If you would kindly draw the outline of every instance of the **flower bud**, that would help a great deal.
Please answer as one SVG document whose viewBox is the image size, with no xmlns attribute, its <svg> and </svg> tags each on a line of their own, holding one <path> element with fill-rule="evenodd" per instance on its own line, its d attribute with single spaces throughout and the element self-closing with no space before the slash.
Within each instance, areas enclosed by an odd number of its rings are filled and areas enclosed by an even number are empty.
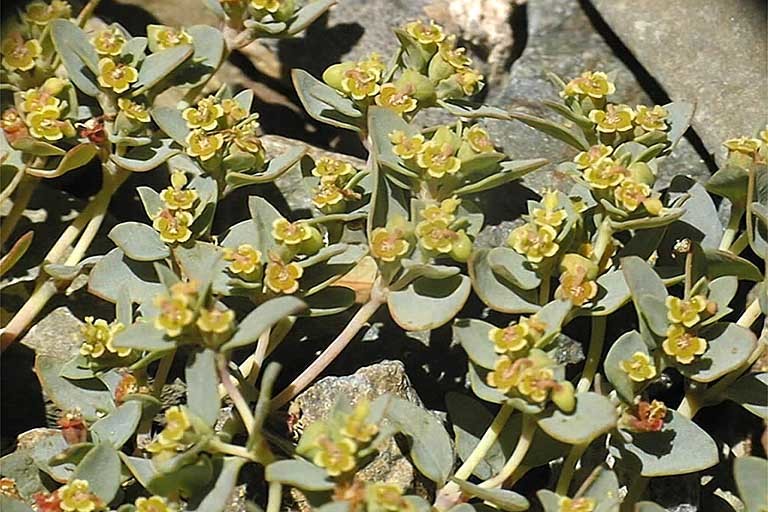
<svg viewBox="0 0 768 512">
<path fill-rule="evenodd" d="M 452 243 L 452 248 L 449 254 L 456 262 L 466 262 L 471 254 L 472 250 L 472 241 L 465 232 L 462 230 L 457 233 L 457 238 Z"/>
<path fill-rule="evenodd" d="M 68 81 L 57 77 L 51 77 L 46 80 L 41 88 L 47 93 L 54 96 L 58 95 L 64 88 L 67 85 Z"/>
<path fill-rule="evenodd" d="M 648 198 L 643 201 L 643 204 L 646 210 L 650 214 L 656 216 L 660 215 L 663 209 L 663 205 L 659 198 Z"/>
<path fill-rule="evenodd" d="M 323 73 L 322 77 L 324 82 L 335 89 L 342 91 L 343 89 L 341 84 L 346 72 L 354 68 L 356 64 L 353 62 L 344 62 L 335 64 L 327 68 Z"/>
<path fill-rule="evenodd" d="M 436 83 L 449 77 L 454 73 L 454 67 L 443 58 L 440 52 L 437 52 L 429 63 L 428 72 L 429 79 Z"/>
<path fill-rule="evenodd" d="M 409 95 L 417 100 L 421 105 L 434 103 L 435 97 L 435 90 L 433 84 L 427 77 L 412 69 L 406 69 L 400 77 L 394 82 L 399 90 L 410 90 Z"/>
<path fill-rule="evenodd" d="M 554 388 L 551 394 L 551 398 L 558 408 L 564 412 L 568 413 L 572 412 L 575 406 L 575 396 L 574 387 L 572 383 L 568 381 L 558 382 L 558 386 Z"/>
<path fill-rule="evenodd" d="M 307 227 L 311 234 L 310 238 L 302 241 L 299 246 L 299 253 L 306 255 L 312 255 L 318 252 L 324 245 L 323 237 L 319 230 L 312 226 Z"/>
</svg>

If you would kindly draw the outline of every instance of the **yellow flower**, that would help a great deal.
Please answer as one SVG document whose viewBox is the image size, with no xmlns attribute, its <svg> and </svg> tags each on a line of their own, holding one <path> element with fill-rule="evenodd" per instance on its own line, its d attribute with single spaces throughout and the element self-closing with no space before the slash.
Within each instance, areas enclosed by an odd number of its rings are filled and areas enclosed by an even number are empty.
<svg viewBox="0 0 768 512">
<path fill-rule="evenodd" d="M 249 115 L 244 108 L 236 101 L 228 98 L 221 101 L 221 105 L 224 111 L 224 114 L 230 117 L 234 121 L 239 121 L 243 119 Z"/>
<path fill-rule="evenodd" d="M 36 1 L 28 4 L 26 8 L 25 18 L 34 23 L 42 26 L 46 25 L 51 21 L 58 18 L 68 18 L 71 14 L 71 7 L 67 2 L 60 0 L 53 0 L 49 5 L 44 2 Z"/>
<path fill-rule="evenodd" d="M 380 80 L 383 73 L 386 68 L 386 66 L 381 57 L 378 53 L 372 51 L 367 58 L 357 62 L 357 68 L 365 72 L 371 73 L 376 76 L 376 80 Z"/>
<path fill-rule="evenodd" d="M 548 225 L 554 227 L 559 227 L 567 217 L 567 212 L 562 208 L 560 208 L 558 195 L 557 192 L 549 191 L 544 194 L 543 203 L 544 208 L 534 208 L 531 213 L 534 223 L 541 225 Z"/>
<path fill-rule="evenodd" d="M 494 350 L 498 353 L 503 353 L 508 351 L 515 352 L 527 347 L 528 343 L 527 337 L 529 330 L 527 324 L 515 323 L 502 329 L 494 327 L 489 331 L 488 336 L 494 345 Z"/>
<path fill-rule="evenodd" d="M 650 109 L 646 106 L 641 105 L 637 106 L 635 111 L 636 115 L 634 120 L 637 125 L 647 131 L 652 131 L 656 130 L 661 131 L 665 131 L 668 127 L 665 121 L 668 116 L 667 110 L 662 107 L 657 105 Z"/>
<path fill-rule="evenodd" d="M 546 400 L 549 394 L 549 390 L 553 388 L 554 378 L 554 372 L 549 368 L 528 368 L 521 373 L 519 381 L 516 387 L 521 394 L 536 402 L 542 402 Z"/>
<path fill-rule="evenodd" d="M 473 125 L 470 129 L 466 131 L 464 135 L 471 148 L 478 153 L 482 153 L 494 151 L 494 146 L 487 131 L 479 125 Z"/>
<path fill-rule="evenodd" d="M 259 136 L 259 131 L 260 125 L 256 120 L 251 120 L 233 128 L 234 136 L 233 141 L 237 147 L 243 151 L 256 155 L 262 155 L 264 152 L 264 148 L 261 140 Z"/>
<path fill-rule="evenodd" d="M 215 97 L 210 96 L 200 100 L 196 107 L 190 107 L 183 110 L 182 115 L 183 118 L 190 129 L 201 128 L 208 131 L 216 129 L 218 124 L 218 119 L 224 115 L 224 109 L 222 105 L 218 103 Z"/>
<path fill-rule="evenodd" d="M 662 342 L 662 347 L 664 351 L 668 356 L 673 357 L 681 364 L 689 364 L 694 360 L 695 356 L 703 354 L 707 348 L 707 342 L 702 338 L 698 337 L 693 333 L 687 331 L 682 325 L 674 324 L 669 326 L 666 339 Z"/>
<path fill-rule="evenodd" d="M 586 278 L 585 271 L 579 272 L 564 272 L 560 277 L 560 284 L 555 293 L 555 297 L 561 299 L 570 300 L 574 306 L 581 306 L 596 296 L 598 289 L 596 282 Z"/>
<path fill-rule="evenodd" d="M 395 84 L 391 83 L 381 85 L 379 94 L 375 99 L 375 103 L 380 106 L 388 108 L 394 111 L 399 115 L 415 110 L 417 107 L 417 100 L 410 95 L 410 89 L 399 90 Z"/>
<path fill-rule="evenodd" d="M 591 146 L 587 151 L 580 152 L 573 160 L 577 165 L 579 169 L 585 169 L 594 166 L 612 153 L 613 149 L 614 148 L 601 144 Z"/>
<path fill-rule="evenodd" d="M 458 70 L 454 76 L 458 84 L 461 88 L 464 94 L 468 96 L 472 96 L 483 87 L 483 75 L 471 68 L 463 68 Z"/>
<path fill-rule="evenodd" d="M 198 318 L 196 324 L 201 331 L 222 334 L 230 330 L 235 317 L 234 311 L 228 309 L 224 311 L 216 309 L 202 309 Z"/>
<path fill-rule="evenodd" d="M 656 367 L 651 361 L 650 357 L 646 354 L 642 352 L 635 352 L 630 359 L 620 361 L 619 366 L 630 378 L 633 382 L 642 382 L 654 378 L 657 373 Z"/>
<path fill-rule="evenodd" d="M 167 243 L 183 243 L 190 239 L 192 234 L 190 227 L 194 220 L 192 214 L 183 210 L 175 210 L 165 209 L 153 219 L 153 227 L 159 234 L 161 239 Z"/>
<path fill-rule="evenodd" d="M 28 116 L 27 121 L 30 132 L 36 138 L 53 141 L 62 139 L 65 135 L 70 136 L 74 136 L 74 129 L 69 121 L 63 121 L 59 120 L 59 111 L 57 107 L 47 106 L 38 111 L 33 112 Z"/>
<path fill-rule="evenodd" d="M 443 42 L 438 43 L 438 52 L 443 59 L 455 69 L 460 69 L 470 66 L 472 62 L 470 58 L 466 56 L 466 49 L 462 47 L 457 47 L 456 44 L 457 39 L 455 35 L 448 35 Z"/>
<path fill-rule="evenodd" d="M 461 204 L 461 200 L 455 197 L 451 197 L 444 200 L 437 204 L 431 204 L 427 206 L 419 212 L 420 217 L 427 222 L 442 222 L 449 224 L 455 220 L 455 213 L 457 209 Z"/>
<path fill-rule="evenodd" d="M 311 231 L 305 223 L 298 221 L 292 223 L 285 218 L 280 218 L 273 221 L 272 228 L 272 236 L 278 241 L 288 245 L 297 245 L 304 241 L 309 239 L 312 235 Z"/>
<path fill-rule="evenodd" d="M 0 45 L 0 52 L 3 56 L 2 63 L 7 69 L 11 71 L 16 70 L 27 71 L 32 69 L 35 65 L 35 61 L 42 53 L 42 48 L 39 42 L 35 39 L 24 40 L 20 33 L 14 32 L 4 39 Z"/>
<path fill-rule="evenodd" d="M 454 174 L 459 171 L 461 164 L 460 159 L 454 156 L 455 149 L 448 143 L 441 144 L 437 142 L 431 141 L 425 144 L 421 152 L 417 155 L 416 159 L 419 166 L 425 169 L 429 175 L 434 178 L 441 178 L 447 174 Z"/>
<path fill-rule="evenodd" d="M 508 239 L 508 244 L 517 252 L 526 256 L 529 261 L 535 263 L 541 262 L 544 259 L 555 255 L 559 249 L 559 246 L 555 240 L 557 236 L 556 230 L 552 227 L 548 225 L 544 225 L 538 226 L 532 223 L 528 223 L 513 230 Z"/>
<path fill-rule="evenodd" d="M 566 84 L 564 90 L 560 93 L 561 97 L 588 96 L 595 99 L 601 99 L 615 92 L 615 85 L 604 72 L 592 72 L 586 71 L 578 77 L 573 79 Z"/>
<path fill-rule="evenodd" d="M 88 481 L 80 479 L 76 479 L 71 482 L 61 487 L 57 492 L 61 501 L 59 505 L 60 509 L 65 512 L 95 512 L 104 510 L 104 504 L 100 499 L 89 491 L 89 485 Z"/>
<path fill-rule="evenodd" d="M 520 379 L 521 372 L 525 369 L 526 364 L 530 363 L 528 360 L 520 359 L 516 361 L 505 355 L 498 357 L 494 364 L 494 370 L 488 373 L 486 378 L 489 385 L 496 388 L 502 393 L 506 393 L 511 389 L 517 385 Z"/>
<path fill-rule="evenodd" d="M 120 109 L 128 118 L 144 123 L 148 123 L 151 121 L 149 112 L 145 105 L 126 98 L 118 98 L 117 102 Z"/>
<path fill-rule="evenodd" d="M 126 41 L 122 33 L 115 27 L 108 27 L 98 32 L 91 40 L 91 42 L 95 48 L 98 54 L 102 55 L 115 56 L 119 56 Z"/>
<path fill-rule="evenodd" d="M 281 0 L 250 0 L 250 3 L 253 8 L 259 10 L 265 10 L 271 13 L 274 13 L 278 11 L 281 5 Z"/>
<path fill-rule="evenodd" d="M 381 227 L 373 230 L 370 242 L 371 254 L 376 258 L 386 262 L 392 262 L 404 255 L 408 252 L 410 245 L 408 241 L 403 238 L 403 232 L 399 229 L 389 229 Z"/>
<path fill-rule="evenodd" d="M 702 295 L 696 295 L 687 300 L 683 300 L 677 297 L 670 296 L 666 298 L 665 303 L 668 310 L 667 317 L 671 323 L 680 323 L 687 327 L 692 327 L 700 321 L 700 314 L 706 310 L 707 306 L 707 299 Z"/>
<path fill-rule="evenodd" d="M 175 337 L 179 335 L 185 327 L 191 324 L 194 318 L 194 313 L 189 307 L 189 299 L 186 295 L 180 294 L 175 294 L 170 297 L 163 295 L 156 297 L 154 301 L 159 310 L 159 315 L 155 317 L 154 324 L 155 328 L 165 331 L 168 336 Z"/>
<path fill-rule="evenodd" d="M 131 348 L 115 348 L 113 345 L 114 337 L 125 328 L 121 322 L 114 322 L 109 324 L 103 319 L 94 320 L 91 316 L 85 318 L 85 323 L 81 329 L 84 340 L 80 348 L 80 354 L 94 358 L 99 358 L 107 351 L 122 357 L 128 356 L 131 352 Z"/>
<path fill-rule="evenodd" d="M 108 58 L 102 58 L 99 62 L 99 75 L 97 79 L 99 83 L 102 87 L 108 88 L 119 94 L 129 89 L 130 85 L 138 80 L 138 73 L 135 67 L 125 64 L 116 62 Z"/>
<path fill-rule="evenodd" d="M 745 137 L 741 137 L 727 140 L 723 144 L 729 151 L 741 153 L 752 157 L 758 150 L 760 146 L 760 139 Z"/>
<path fill-rule="evenodd" d="M 618 187 L 614 189 L 614 195 L 617 202 L 627 211 L 632 212 L 636 210 L 651 194 L 651 189 L 647 184 L 635 182 L 628 178 L 620 183 Z"/>
<path fill-rule="evenodd" d="M 269 289 L 276 293 L 292 294 L 299 289 L 299 280 L 303 274 L 303 268 L 295 263 L 285 263 L 278 259 L 274 259 L 267 264 L 265 275 L 265 283 Z"/>
<path fill-rule="evenodd" d="M 158 50 L 163 50 L 184 44 L 192 44 L 192 37 L 182 28 L 177 28 L 168 26 L 150 26 L 148 29 L 148 35 L 152 40 L 153 38 Z"/>
<path fill-rule="evenodd" d="M 203 161 L 210 160 L 224 144 L 223 135 L 219 133 L 215 134 L 207 134 L 204 130 L 197 129 L 192 131 L 187 135 L 186 140 L 187 146 L 186 151 L 189 156 L 196 157 Z"/>
<path fill-rule="evenodd" d="M 256 249 L 250 244 L 241 244 L 236 249 L 224 248 L 224 259 L 230 262 L 228 269 L 235 274 L 242 274 L 246 275 L 251 274 L 261 269 L 261 252 Z"/>
<path fill-rule="evenodd" d="M 429 20 L 429 26 L 420 20 L 416 20 L 406 24 L 405 29 L 410 36 L 422 45 L 428 45 L 441 42 L 445 39 L 445 35 L 441 26 L 437 25 L 433 20 Z"/>
<path fill-rule="evenodd" d="M 311 171 L 314 176 L 321 177 L 341 177 L 350 175 L 355 173 L 355 170 L 351 163 L 342 160 L 329 157 L 320 157 L 315 162 L 315 166 Z"/>
<path fill-rule="evenodd" d="M 351 439 L 356 442 L 367 443 L 371 441 L 374 435 L 378 434 L 378 426 L 375 424 L 367 423 L 366 420 L 370 411 L 370 403 L 366 400 L 361 400 L 356 406 L 352 413 L 347 417 L 340 431 L 342 435 Z"/>
<path fill-rule="evenodd" d="M 365 70 L 355 67 L 344 72 L 344 76 L 341 81 L 342 90 L 354 99 L 360 101 L 378 94 L 380 90 L 380 86 L 377 82 L 378 78 L 374 72 Z"/>
<path fill-rule="evenodd" d="M 632 129 L 632 122 L 635 116 L 634 111 L 626 105 L 617 105 L 609 104 L 605 111 L 601 110 L 592 110 L 589 114 L 589 119 L 597 125 L 597 131 L 604 133 L 624 132 Z"/>
<path fill-rule="evenodd" d="M 333 206 L 342 202 L 345 197 L 343 191 L 333 182 L 328 182 L 322 181 L 320 187 L 316 188 L 312 197 L 312 203 L 318 208 Z"/>
<path fill-rule="evenodd" d="M 409 137 L 402 131 L 397 130 L 390 133 L 389 136 L 390 141 L 393 145 L 393 151 L 396 155 L 405 160 L 411 159 L 422 151 L 424 147 L 424 137 L 420 133 Z"/>
<path fill-rule="evenodd" d="M 373 483 L 366 486 L 366 501 L 368 512 L 408 512 L 412 510 L 411 505 L 403 497 L 403 491 L 397 484 L 385 483 Z"/>
<path fill-rule="evenodd" d="M 335 442 L 325 436 L 318 440 L 319 449 L 313 457 L 313 461 L 315 465 L 325 468 L 329 475 L 334 476 L 338 476 L 355 468 L 356 464 L 355 453 L 357 449 L 356 443 L 350 439 L 343 438 Z"/>
<path fill-rule="evenodd" d="M 591 187 L 597 189 L 605 189 L 619 185 L 625 179 L 630 175 L 628 169 L 608 158 L 604 158 L 595 164 L 586 169 L 584 173 L 584 178 Z"/>
<path fill-rule="evenodd" d="M 563 497 L 559 499 L 559 512 L 593 512 L 595 508 L 596 504 L 595 500 L 591 498 L 583 497 L 571 499 L 572 498 Z"/>
<path fill-rule="evenodd" d="M 183 439 L 184 435 L 191 427 L 191 423 L 185 409 L 179 406 L 173 406 L 165 411 L 165 418 L 166 424 L 163 430 L 158 434 L 157 439 L 161 445 L 173 445 L 179 442 Z"/>
<path fill-rule="evenodd" d="M 183 171 L 175 170 L 171 174 L 171 186 L 160 192 L 160 198 L 164 203 L 165 207 L 169 210 L 186 210 L 191 209 L 198 197 L 197 191 L 193 190 L 183 190 L 187 183 L 187 178 Z"/>
<path fill-rule="evenodd" d="M 52 107 L 58 109 L 61 102 L 57 97 L 39 88 L 32 88 L 20 94 L 23 100 L 21 107 L 24 112 L 29 113 L 40 111 L 46 107 Z"/>
<path fill-rule="evenodd" d="M 179 509 L 175 505 L 169 502 L 166 498 L 159 496 L 154 496 L 154 495 L 148 498 L 144 497 L 138 497 L 135 501 L 136 512 L 175 512 Z"/>
<path fill-rule="evenodd" d="M 442 253 L 447 253 L 451 251 L 453 247 L 453 242 L 459 237 L 455 231 L 448 228 L 448 223 L 439 219 L 435 221 L 418 223 L 416 233 L 422 247 L 427 250 L 432 251 L 436 251 Z"/>
</svg>

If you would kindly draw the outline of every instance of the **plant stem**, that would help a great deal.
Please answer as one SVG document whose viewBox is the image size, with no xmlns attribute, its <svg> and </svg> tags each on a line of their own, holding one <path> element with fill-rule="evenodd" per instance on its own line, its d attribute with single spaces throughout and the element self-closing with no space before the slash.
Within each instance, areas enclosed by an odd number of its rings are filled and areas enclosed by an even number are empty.
<svg viewBox="0 0 768 512">
<path fill-rule="evenodd" d="M 233 381 L 228 369 L 228 364 L 227 359 L 220 354 L 217 358 L 217 365 L 221 382 L 239 414 L 249 436 L 253 433 L 254 418 L 248 404 Z"/>
<path fill-rule="evenodd" d="M 162 391 L 162 389 L 166 383 L 175 355 L 175 349 L 171 351 L 160 360 L 153 383 L 152 393 L 156 398 L 160 398 Z"/>
<path fill-rule="evenodd" d="M 11 181 L 0 193 L 0 205 L 6 201 L 13 193 L 21 182 L 25 176 L 29 176 L 24 172 L 19 170 L 13 177 Z"/>
<path fill-rule="evenodd" d="M 556 493 L 563 496 L 568 495 L 569 488 L 576 468 L 576 464 L 583 454 L 586 449 L 589 445 L 589 443 L 582 443 L 584 444 L 573 445 L 563 464 L 556 487 Z"/>
<path fill-rule="evenodd" d="M 686 255 L 685 262 L 684 289 L 684 297 L 689 300 L 693 283 L 693 251 L 689 251 Z"/>
<path fill-rule="evenodd" d="M 18 223 L 27 207 L 40 178 L 24 174 L 17 188 L 17 193 L 11 210 L 5 218 L 3 222 L 3 228 L 0 234 L 0 244 L 4 244 L 13 233 Z"/>
<path fill-rule="evenodd" d="M 492 488 L 501 487 L 516 470 L 520 465 L 525 457 L 530 447 L 534 437 L 536 429 L 536 419 L 531 415 L 523 414 L 521 434 L 517 444 L 512 454 L 501 470 L 498 475 L 479 484 L 483 488 Z"/>
<path fill-rule="evenodd" d="M 248 450 L 245 447 L 224 442 L 214 437 L 208 444 L 208 448 L 215 452 L 244 458 L 250 461 L 257 462 L 255 456 Z"/>
<path fill-rule="evenodd" d="M 100 4 L 101 0 L 89 0 L 88 2 L 80 12 L 77 18 L 78 27 L 83 28 L 87 22 L 94 13 L 99 4 Z"/>
<path fill-rule="evenodd" d="M 719 250 L 730 250 L 734 240 L 739 231 L 740 222 L 744 212 L 744 207 L 734 205 L 732 208 L 728 224 L 725 230 L 719 246 Z"/>
<path fill-rule="evenodd" d="M 338 356 L 386 300 L 382 291 L 375 285 L 371 293 L 371 299 L 361 307 L 342 331 L 314 362 L 307 367 L 298 377 L 272 400 L 271 405 L 273 410 L 283 406 L 301 392 L 325 370 Z"/>
<path fill-rule="evenodd" d="M 509 418 L 514 410 L 511 406 L 504 404 L 499 410 L 496 416 L 480 440 L 471 453 L 456 472 L 454 476 L 459 479 L 465 479 L 469 477 L 478 465 L 485 457 L 490 449 L 496 441 L 506 425 Z"/>
<path fill-rule="evenodd" d="M 280 508 L 282 503 L 282 485 L 278 482 L 271 482 L 269 486 L 268 493 L 268 501 L 267 505 L 266 512 L 280 512 Z"/>
<path fill-rule="evenodd" d="M 625 497 L 622 503 L 621 508 L 622 512 L 631 512 L 635 510 L 634 504 L 641 498 L 648 484 L 648 478 L 638 475 L 629 486 Z"/>
<path fill-rule="evenodd" d="M 548 303 L 549 299 L 551 279 L 551 273 L 550 269 L 546 269 L 541 277 L 539 292 L 539 304 L 544 305 Z"/>
<path fill-rule="evenodd" d="M 254 352 L 250 369 L 246 374 L 246 379 L 249 383 L 253 384 L 258 377 L 262 365 L 265 358 L 270 339 L 271 332 L 271 328 L 267 328 L 260 336 L 257 343 L 256 348 Z"/>
<path fill-rule="evenodd" d="M 685 396 L 677 408 L 677 412 L 687 418 L 692 419 L 701 408 L 701 403 L 693 394 L 686 392 Z"/>
<path fill-rule="evenodd" d="M 733 242 L 728 250 L 733 254 L 738 255 L 747 247 L 749 243 L 749 239 L 745 231 L 739 235 L 737 239 Z"/>
<path fill-rule="evenodd" d="M 590 342 L 588 353 L 583 372 L 577 386 L 577 393 L 582 393 L 589 390 L 599 365 L 604 345 L 606 326 L 606 316 L 593 316 L 592 319 Z"/>
<path fill-rule="evenodd" d="M 597 236 L 594 246 L 593 251 L 594 254 L 597 259 L 599 268 L 604 268 L 604 259 L 609 256 L 608 248 L 612 239 L 613 231 L 611 226 L 610 217 L 606 214 L 598 229 Z"/>
</svg>

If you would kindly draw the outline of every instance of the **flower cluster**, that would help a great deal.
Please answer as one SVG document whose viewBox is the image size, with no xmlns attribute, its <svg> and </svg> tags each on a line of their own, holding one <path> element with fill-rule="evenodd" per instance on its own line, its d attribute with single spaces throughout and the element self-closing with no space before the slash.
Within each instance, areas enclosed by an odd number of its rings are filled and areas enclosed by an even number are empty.
<svg viewBox="0 0 768 512">
<path fill-rule="evenodd" d="M 323 74 L 323 81 L 357 103 L 363 109 L 372 104 L 391 109 L 399 115 L 413 115 L 418 109 L 430 106 L 438 99 L 460 98 L 472 96 L 483 87 L 483 76 L 471 66 L 472 62 L 466 54 L 466 49 L 456 46 L 456 37 L 446 35 L 442 27 L 431 21 L 427 23 L 418 20 L 407 23 L 398 33 L 404 53 L 419 54 L 419 60 L 402 58 L 397 69 L 403 69 L 398 77 L 394 78 L 395 70 L 388 70 L 379 55 L 374 53 L 359 61 L 347 61 L 329 67 Z"/>
<path fill-rule="evenodd" d="M 16 106 L 6 109 L 3 113 L 0 122 L 7 138 L 12 144 L 21 139 L 30 136 L 42 141 L 55 142 L 67 138 L 75 137 L 76 133 L 74 126 L 68 117 L 72 115 L 71 105 L 63 98 L 71 91 L 71 85 L 68 80 L 57 78 L 48 78 L 41 86 L 28 89 L 16 95 Z"/>
<path fill-rule="evenodd" d="M 165 460 L 182 451 L 189 445 L 194 434 L 190 420 L 185 408 L 181 406 L 171 406 L 165 412 L 165 426 L 161 432 L 157 435 L 147 447 L 146 450 L 154 455 L 152 456 L 159 460 Z"/>
<path fill-rule="evenodd" d="M 85 323 L 81 329 L 83 338 L 83 342 L 80 348 L 80 354 L 92 360 L 95 360 L 109 356 L 115 355 L 120 358 L 125 358 L 131 354 L 131 348 L 117 348 L 113 346 L 114 337 L 125 328 L 123 324 L 116 321 L 109 324 L 103 319 L 95 319 L 90 316 L 85 318 Z"/>
<path fill-rule="evenodd" d="M 514 229 L 510 234 L 507 240 L 507 244 L 520 254 L 525 256 L 529 262 L 537 264 L 556 255 L 560 249 L 559 240 L 568 215 L 564 202 L 568 199 L 555 191 L 545 192 L 542 203 L 530 209 L 528 222 Z"/>
<path fill-rule="evenodd" d="M 90 491 L 89 481 L 81 479 L 75 479 L 51 493 L 39 493 L 34 496 L 35 503 L 39 512 L 98 512 L 106 510 L 106 506 L 102 500 Z"/>
<path fill-rule="evenodd" d="M 653 217 L 660 214 L 662 210 L 662 204 L 657 193 L 650 189 L 655 180 L 655 176 L 651 168 L 644 162 L 635 162 L 625 166 L 626 158 L 614 155 L 614 148 L 603 144 L 597 144 L 578 154 L 574 159 L 577 168 L 581 170 L 583 179 L 598 199 L 604 199 L 610 202 L 627 214 L 631 214 L 637 211 L 642 206 L 645 212 Z"/>
<path fill-rule="evenodd" d="M 487 336 L 493 344 L 493 349 L 499 356 L 496 360 L 493 371 L 489 372 L 486 377 L 488 384 L 503 393 L 518 396 L 534 404 L 542 404 L 550 398 L 562 411 L 571 412 L 575 403 L 573 386 L 569 381 L 556 378 L 555 373 L 556 363 L 541 348 L 550 343 L 545 334 L 548 327 L 535 316 L 527 318 L 521 318 L 516 322 L 511 323 L 505 328 L 491 328 Z"/>
<path fill-rule="evenodd" d="M 598 266 L 595 262 L 588 258 L 579 254 L 569 253 L 563 256 L 560 265 L 561 272 L 559 280 L 559 285 L 555 292 L 555 297 L 559 299 L 568 300 L 575 306 L 581 307 L 582 306 L 596 297 L 598 290 L 598 286 L 595 280 L 598 270 Z"/>
<path fill-rule="evenodd" d="M 667 330 L 666 337 L 662 344 L 663 352 L 681 364 L 691 364 L 697 356 L 702 355 L 707 349 L 708 345 L 706 340 L 698 336 L 695 329 L 702 320 L 702 315 L 708 315 L 716 305 L 710 306 L 710 302 L 702 295 L 696 295 L 686 299 L 682 299 L 672 296 L 666 298 L 667 316 L 670 324 Z"/>
<path fill-rule="evenodd" d="M 220 97 L 211 95 L 201 99 L 195 105 L 182 109 L 182 117 L 190 131 L 185 139 L 186 153 L 190 156 L 198 159 L 207 171 L 216 171 L 225 158 L 229 163 L 228 167 L 234 170 L 249 169 L 260 169 L 263 165 L 266 157 L 260 135 L 260 125 L 258 121 L 258 114 L 249 114 L 246 109 L 237 99 Z"/>
<path fill-rule="evenodd" d="M 655 365 L 651 359 L 646 353 L 637 351 L 633 353 L 629 359 L 626 359 L 619 362 L 619 367 L 629 376 L 632 381 L 639 383 L 652 379 L 657 376 L 657 370 Z"/>
<path fill-rule="evenodd" d="M 196 190 L 187 188 L 188 180 L 184 172 L 180 170 L 173 170 L 170 177 L 171 185 L 160 192 L 159 196 L 163 204 L 163 208 L 152 218 L 154 229 L 159 233 L 161 240 L 169 244 L 182 243 L 187 242 L 192 236 L 191 226 L 195 218 L 195 207 L 198 200 L 198 194 Z"/>
<path fill-rule="evenodd" d="M 360 199 L 360 195 L 347 186 L 357 174 L 357 170 L 349 162 L 325 156 L 317 159 L 311 174 L 319 179 L 319 185 L 313 190 L 312 203 L 324 213 L 330 214 L 345 211 L 345 202 Z"/>
<path fill-rule="evenodd" d="M 452 197 L 437 203 L 429 204 L 419 212 L 420 220 L 416 226 L 415 234 L 422 249 L 433 254 L 446 254 L 456 261 L 463 262 L 467 261 L 471 253 L 472 247 L 472 242 L 465 230 L 456 228 L 456 212 L 461 203 L 459 199 Z"/>
<path fill-rule="evenodd" d="M 159 312 L 154 320 L 154 327 L 165 332 L 168 337 L 176 337 L 180 335 L 184 329 L 193 324 L 196 314 L 193 308 L 196 303 L 197 296 L 196 283 L 192 282 L 180 282 L 172 286 L 170 290 L 170 295 L 160 295 L 155 297 L 154 304 Z"/>
<path fill-rule="evenodd" d="M 292 0 L 217 0 L 228 17 L 232 19 L 233 25 L 242 24 L 244 19 L 245 20 L 263 23 L 278 22 L 285 22 L 293 18 L 296 14 L 298 4 Z"/>
<path fill-rule="evenodd" d="M 184 44 L 193 44 L 193 37 L 183 28 L 160 25 L 150 25 L 147 26 L 148 46 L 151 52 L 155 52 L 164 50 Z"/>
<path fill-rule="evenodd" d="M 658 432 L 662 429 L 669 410 L 663 402 L 654 399 L 652 402 L 640 401 L 624 413 L 620 421 L 621 425 L 632 431 L 639 432 Z"/>
</svg>

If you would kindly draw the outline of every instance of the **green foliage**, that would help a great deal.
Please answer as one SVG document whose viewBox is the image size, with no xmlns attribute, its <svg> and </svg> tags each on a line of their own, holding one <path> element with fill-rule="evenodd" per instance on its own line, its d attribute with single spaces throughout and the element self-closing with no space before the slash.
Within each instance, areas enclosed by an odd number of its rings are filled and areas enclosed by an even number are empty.
<svg viewBox="0 0 768 512">
<path fill-rule="evenodd" d="M 80 511 L 225 510 L 237 485 L 271 512 L 279 511 L 288 487 L 298 491 L 313 510 L 337 512 L 527 510 L 530 498 L 511 490 L 527 471 L 560 459 L 555 490 L 536 489 L 546 512 L 658 510 L 658 505 L 642 501 L 643 478 L 695 473 L 731 463 L 737 490 L 748 511 L 764 509 L 765 460 L 754 457 L 729 458 L 717 449 L 723 441 L 691 420 L 698 410 L 730 400 L 765 420 L 767 373 L 750 371 L 766 347 L 751 329 L 766 307 L 764 263 L 768 237 L 767 134 L 726 141 L 727 160 L 705 185 L 678 175 L 663 189 L 656 176 L 689 124 L 694 108 L 687 103 L 630 107 L 619 102 L 613 75 L 589 71 L 567 82 L 553 76 L 561 101 L 544 101 L 557 121 L 483 105 L 472 100 L 485 84 L 463 49 L 436 24 L 415 20 L 393 30 L 399 46 L 388 60 L 376 54 L 332 65 L 319 78 L 297 68 L 290 72 L 298 98 L 312 119 L 354 133 L 368 153 L 364 166 L 342 156 L 315 156 L 303 143 L 276 155 L 265 147 L 252 92 L 209 85 L 231 51 L 262 37 L 293 38 L 334 5 L 334 0 L 206 1 L 226 28 L 147 26 L 147 36 L 134 37 L 118 23 L 92 30 L 59 0 L 44 5 L 50 19 L 38 24 L 29 8 L 17 21 L 18 31 L 3 40 L 2 109 L 3 197 L 24 206 L 39 180 L 55 180 L 72 171 L 101 172 L 101 188 L 29 275 L 37 276 L 36 289 L 3 331 L 3 347 L 18 337 L 56 292 L 82 288 L 115 306 L 114 319 L 85 317 L 76 355 L 36 355 L 35 370 L 45 395 L 61 412 L 57 428 L 41 441 L 2 457 L 2 510 Z M 291 438 L 286 437 L 282 408 L 324 372 L 374 317 L 388 326 L 452 336 L 468 359 L 464 393 L 446 396 L 447 420 L 400 396 L 341 397 L 327 415 L 299 429 L 289 406 Z M 514 160 L 493 142 L 482 120 L 523 123 L 571 147 L 572 159 L 556 163 L 572 188 L 530 191 L 524 214 L 499 244 L 476 243 L 493 206 L 483 196 L 547 165 L 533 154 Z M 116 224 L 106 236 L 116 246 L 101 256 L 89 254 L 116 191 L 134 172 L 168 175 L 163 188 L 136 187 L 145 218 Z M 302 351 L 301 336 L 322 323 L 340 330 L 306 369 L 275 394 L 279 367 L 270 361 L 276 349 Z M 397 444 L 418 473 L 437 486 L 433 505 L 418 490 L 363 478 L 383 451 Z M 311 210 L 289 211 L 270 185 L 285 176 L 298 180 L 312 202 Z M 14 242 L 0 262 L 0 274 L 9 273 L 26 260 L 32 231 Z M 730 219 L 724 228 L 711 193 L 731 202 Z M 245 197 L 248 214 L 232 223 L 229 202 Z M 436 109 L 446 124 L 424 127 L 420 111 Z M 164 401 L 175 378 L 185 388 L 178 404 Z M 610 470 L 593 456 L 607 447 L 615 463 Z M 683 396 L 676 411 L 660 397 Z M 573 354 L 579 343 L 587 354 L 583 366 Z M 481 402 L 496 404 L 495 418 Z M 663 391 L 666 379 L 682 385 Z"/>
</svg>

